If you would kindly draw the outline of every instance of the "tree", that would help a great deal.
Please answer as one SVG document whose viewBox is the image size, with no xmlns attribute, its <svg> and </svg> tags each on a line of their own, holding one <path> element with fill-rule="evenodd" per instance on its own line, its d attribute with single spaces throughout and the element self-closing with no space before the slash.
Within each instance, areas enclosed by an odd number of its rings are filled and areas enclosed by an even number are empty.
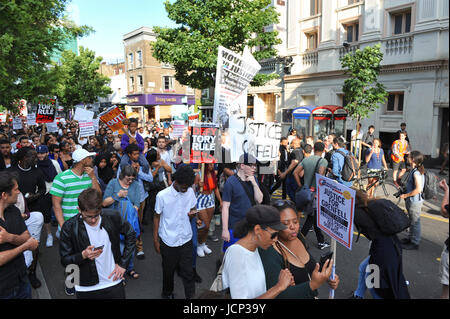
<svg viewBox="0 0 450 319">
<path fill-rule="evenodd" d="M 0 6 L 0 104 L 8 109 L 16 111 L 17 100 L 22 99 L 30 100 L 39 95 L 48 95 L 54 86 L 55 74 L 49 66 L 51 62 L 51 53 L 61 49 L 67 37 L 83 36 L 93 30 L 86 26 L 77 26 L 66 18 L 64 14 L 68 0 L 48 0 L 44 1 L 28 0 L 17 1 L 13 0 L 2 0 Z"/>
<path fill-rule="evenodd" d="M 278 22 L 278 14 L 274 7 L 270 6 L 272 0 L 177 0 L 172 4 L 166 1 L 165 5 L 169 18 L 181 26 L 174 28 L 165 28 L 157 27 L 153 28 L 157 35 L 157 41 L 152 44 L 153 56 L 160 61 L 174 66 L 176 79 L 179 83 L 198 89 L 203 89 L 215 86 L 215 78 L 218 48 L 221 45 L 233 51 L 242 53 L 245 47 L 261 49 L 253 53 L 254 57 L 258 60 L 274 57 L 277 53 L 273 46 L 282 42 L 277 37 L 278 31 L 264 32 L 265 27 Z M 259 86 L 272 79 L 279 76 L 259 74 L 253 80 L 252 85 Z"/>
<path fill-rule="evenodd" d="M 85 104 L 97 102 L 98 97 L 105 97 L 113 92 L 108 85 L 111 79 L 98 72 L 100 64 L 103 59 L 102 57 L 95 57 L 95 52 L 80 46 L 78 56 L 73 52 L 69 50 L 65 50 L 61 56 L 61 65 L 56 67 L 59 77 L 58 87 L 56 92 L 61 104 L 68 108 L 72 108 L 76 105 L 81 103 Z"/>
<path fill-rule="evenodd" d="M 357 49 L 354 54 L 348 53 L 340 59 L 342 67 L 345 69 L 345 73 L 350 76 L 344 83 L 343 88 L 344 95 L 347 103 L 344 107 L 348 112 L 349 116 L 356 120 L 357 137 L 359 134 L 359 124 L 361 120 L 365 118 L 382 104 L 386 102 L 387 93 L 384 86 L 378 82 L 378 78 L 381 62 L 383 58 L 383 54 L 380 49 L 380 44 L 373 47 L 367 46 L 363 50 Z M 359 152 L 359 162 L 361 159 L 361 146 Z"/>
</svg>

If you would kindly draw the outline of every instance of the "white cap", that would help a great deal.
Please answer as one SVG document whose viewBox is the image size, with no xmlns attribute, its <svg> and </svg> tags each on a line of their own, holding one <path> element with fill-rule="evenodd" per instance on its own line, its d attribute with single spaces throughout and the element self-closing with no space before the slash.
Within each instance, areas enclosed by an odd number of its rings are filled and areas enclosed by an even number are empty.
<svg viewBox="0 0 450 319">
<path fill-rule="evenodd" d="M 76 162 L 79 162 L 86 158 L 87 157 L 94 156 L 98 155 L 94 152 L 88 152 L 87 150 L 83 149 L 76 149 L 72 154 L 72 158 L 76 164 Z"/>
</svg>

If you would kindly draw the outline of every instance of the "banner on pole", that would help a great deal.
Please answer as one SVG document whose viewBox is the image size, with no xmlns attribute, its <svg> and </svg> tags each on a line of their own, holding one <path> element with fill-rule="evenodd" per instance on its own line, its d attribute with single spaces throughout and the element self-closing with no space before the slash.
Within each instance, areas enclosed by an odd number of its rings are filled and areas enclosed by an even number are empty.
<svg viewBox="0 0 450 319">
<path fill-rule="evenodd" d="M 52 105 L 38 104 L 38 106 L 36 116 L 36 123 L 50 123 L 54 122 L 56 110 Z"/>
<path fill-rule="evenodd" d="M 316 174 L 317 198 L 317 226 L 343 246 L 350 250 L 352 249 L 353 229 L 354 214 L 356 191 L 350 188 L 338 183 L 334 180 L 330 179 L 319 174 Z"/>
<path fill-rule="evenodd" d="M 190 163 L 215 163 L 216 159 L 214 156 L 215 147 L 219 130 L 218 125 L 210 123 L 195 123 L 191 128 L 191 150 Z"/>
<path fill-rule="evenodd" d="M 219 45 L 217 62 L 213 118 L 213 122 L 219 124 L 221 129 L 229 127 L 229 117 L 232 116 L 246 115 L 247 111 L 247 89 L 254 76 L 257 74 L 261 67 L 246 46 L 243 55 L 236 53 Z"/>
<path fill-rule="evenodd" d="M 122 129 L 124 126 L 122 122 L 126 117 L 119 109 L 117 106 L 113 106 L 98 115 L 99 119 L 104 123 L 113 131 L 120 131 L 121 135 L 123 133 Z"/>
</svg>

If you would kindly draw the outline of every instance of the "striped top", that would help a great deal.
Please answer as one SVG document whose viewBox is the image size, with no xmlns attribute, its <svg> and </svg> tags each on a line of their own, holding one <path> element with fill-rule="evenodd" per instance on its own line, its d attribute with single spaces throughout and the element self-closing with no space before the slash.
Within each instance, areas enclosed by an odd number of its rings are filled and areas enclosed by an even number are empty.
<svg viewBox="0 0 450 319">
<path fill-rule="evenodd" d="M 58 197 L 62 197 L 62 209 L 65 222 L 72 217 L 78 214 L 78 197 L 80 193 L 84 190 L 92 187 L 92 182 L 91 178 L 84 171 L 82 176 L 78 176 L 69 169 L 57 175 L 54 179 L 50 194 Z"/>
</svg>

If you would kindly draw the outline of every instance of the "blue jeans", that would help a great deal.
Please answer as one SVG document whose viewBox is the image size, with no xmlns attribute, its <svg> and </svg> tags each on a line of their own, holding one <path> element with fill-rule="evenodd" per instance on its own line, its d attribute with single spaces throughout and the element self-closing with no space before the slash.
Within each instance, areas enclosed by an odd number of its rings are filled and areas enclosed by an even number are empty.
<svg viewBox="0 0 450 319">
<path fill-rule="evenodd" d="M 405 202 L 411 224 L 410 225 L 409 237 L 410 241 L 414 244 L 419 245 L 421 237 L 421 227 L 420 218 L 421 210 L 423 205 L 423 201 L 415 202 L 409 201 L 411 200 L 406 200 Z"/>
<path fill-rule="evenodd" d="M 366 270 L 366 269 L 369 264 L 370 255 L 367 258 L 363 260 L 359 266 L 359 274 L 358 285 L 357 289 L 354 293 L 354 295 L 363 298 L 367 289 L 369 289 L 370 292 L 374 300 L 375 299 L 383 299 L 377 295 L 374 289 L 375 288 L 367 288 L 366 284 L 366 278 L 367 278 L 369 274 Z"/>
<path fill-rule="evenodd" d="M 298 187 L 297 183 L 296 183 L 295 179 L 292 175 L 288 175 L 286 178 L 286 192 L 289 197 L 290 200 L 294 202 L 295 202 L 295 197 L 296 191 Z"/>
<path fill-rule="evenodd" d="M 127 268 L 126 271 L 130 271 L 134 269 L 134 253 L 135 255 L 134 249 L 131 257 Z M 122 255 L 124 250 L 125 245 L 124 241 L 121 240 L 120 243 L 120 251 Z"/>
<path fill-rule="evenodd" d="M 193 235 L 192 239 L 193 249 L 193 260 L 192 258 L 193 264 L 193 268 L 196 268 L 197 249 L 198 245 L 198 241 L 197 222 L 197 217 L 193 217 L 191 221 L 191 226 Z"/>
<path fill-rule="evenodd" d="M 18 286 L 14 287 L 10 293 L 6 295 L 0 296 L 0 299 L 32 299 L 32 295 L 31 286 L 29 282 L 27 277 L 23 277 L 25 278 L 22 278 Z"/>
</svg>

